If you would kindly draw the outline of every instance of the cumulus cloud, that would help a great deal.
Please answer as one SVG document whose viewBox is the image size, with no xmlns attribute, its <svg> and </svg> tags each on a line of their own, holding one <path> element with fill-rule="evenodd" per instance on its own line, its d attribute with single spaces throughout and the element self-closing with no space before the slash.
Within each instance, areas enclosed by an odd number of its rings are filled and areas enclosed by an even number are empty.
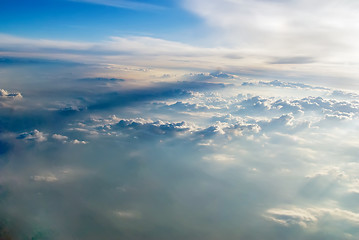
<svg viewBox="0 0 359 240">
<path fill-rule="evenodd" d="M 171 123 L 167 123 L 160 121 L 148 122 L 141 120 L 137 121 L 131 120 L 120 120 L 117 124 L 112 127 L 116 129 L 128 130 L 132 130 L 132 129 L 144 134 L 163 135 L 173 135 L 179 133 L 188 131 L 191 128 L 185 122 Z"/>
<path fill-rule="evenodd" d="M 17 100 L 22 99 L 22 97 L 21 93 L 10 93 L 7 91 L 3 89 L 0 89 L 0 98 L 5 99 L 13 99 Z"/>
<path fill-rule="evenodd" d="M 30 132 L 25 132 L 17 136 L 17 139 L 21 139 L 29 141 L 43 142 L 47 140 L 47 134 L 46 134 L 35 129 L 36 130 L 34 130 Z"/>
<path fill-rule="evenodd" d="M 71 143 L 76 144 L 87 144 L 88 142 L 81 140 L 83 141 L 79 140 L 75 139 L 76 140 L 72 140 Z"/>
<path fill-rule="evenodd" d="M 19 102 L 23 98 L 22 94 L 18 92 L 12 93 L 9 92 L 3 89 L 0 89 L 0 106 L 4 108 L 14 108 L 15 106 L 19 107 L 18 101 Z"/>
<path fill-rule="evenodd" d="M 69 137 L 58 134 L 54 134 L 53 133 L 52 138 L 58 141 L 60 141 L 64 143 L 81 144 L 86 144 L 89 142 L 82 140 L 75 139 L 73 140 L 69 140 Z"/>
<path fill-rule="evenodd" d="M 58 134 L 53 134 L 52 137 L 54 139 L 60 141 L 66 142 L 68 138 L 69 137 Z"/>
</svg>

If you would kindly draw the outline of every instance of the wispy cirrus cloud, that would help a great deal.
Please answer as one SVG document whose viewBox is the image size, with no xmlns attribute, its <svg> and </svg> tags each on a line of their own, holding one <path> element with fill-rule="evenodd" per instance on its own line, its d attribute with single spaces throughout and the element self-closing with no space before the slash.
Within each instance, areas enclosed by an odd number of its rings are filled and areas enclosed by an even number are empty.
<svg viewBox="0 0 359 240">
<path fill-rule="evenodd" d="M 71 1 L 89 3 L 93 4 L 109 6 L 118 8 L 122 8 L 134 10 L 161 10 L 165 8 L 162 6 L 146 3 L 136 1 L 122 0 L 69 0 Z"/>
<path fill-rule="evenodd" d="M 231 47 L 199 46 L 187 43 L 146 36 L 113 36 L 101 41 L 67 41 L 52 39 L 33 39 L 0 33 L 0 56 L 6 56 L 57 59 L 81 63 L 106 64 L 113 65 L 126 63 L 127 66 L 135 66 L 141 68 L 152 67 L 172 70 L 179 69 L 202 71 L 211 71 L 218 68 L 228 71 L 249 74 L 253 76 L 309 79 L 313 82 L 324 77 L 341 80 L 340 85 L 346 84 L 357 88 L 357 84 L 353 79 L 357 79 L 356 62 L 345 64 L 350 60 L 340 53 L 335 58 L 326 58 L 313 52 L 302 52 L 300 56 L 292 51 L 295 47 L 288 51 L 283 51 L 274 47 L 263 47 L 262 49 L 244 48 L 240 45 Z M 354 56 L 344 48 L 343 53 Z M 232 55 L 241 56 L 236 58 L 231 57 Z M 332 51 L 340 51 L 334 47 Z M 261 46 L 267 46 L 263 42 Z"/>
</svg>

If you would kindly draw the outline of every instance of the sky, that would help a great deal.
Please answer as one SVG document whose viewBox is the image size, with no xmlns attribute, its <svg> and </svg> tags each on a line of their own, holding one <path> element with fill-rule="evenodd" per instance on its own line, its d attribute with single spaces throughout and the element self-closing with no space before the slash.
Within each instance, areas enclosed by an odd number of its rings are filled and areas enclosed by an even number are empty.
<svg viewBox="0 0 359 240">
<path fill-rule="evenodd" d="M 197 0 L 191 1 L 181 0 L 162 1 L 88 0 L 45 0 L 41 1 L 3 0 L 0 12 L 1 56 L 38 57 L 99 64 L 124 64 L 145 67 L 165 68 L 173 70 L 181 68 L 199 71 L 219 69 L 236 73 L 249 74 L 265 73 L 274 77 L 278 76 L 305 81 L 309 78 L 337 87 L 358 89 L 357 77 L 358 30 L 359 26 L 357 17 L 358 3 L 352 0 L 339 1 L 335 0 L 325 1 L 320 0 L 315 2 L 302 0 L 280 1 L 256 0 L 252 1 L 216 0 L 207 1 Z"/>
<path fill-rule="evenodd" d="M 158 0 L 142 1 L 120 0 L 0 0 L 0 239 L 13 240 L 142 239 L 214 239 L 293 239 L 297 240 L 330 239 L 356 239 L 359 234 L 359 163 L 359 83 L 358 79 L 359 3 L 353 0 L 285 0 Z"/>
</svg>

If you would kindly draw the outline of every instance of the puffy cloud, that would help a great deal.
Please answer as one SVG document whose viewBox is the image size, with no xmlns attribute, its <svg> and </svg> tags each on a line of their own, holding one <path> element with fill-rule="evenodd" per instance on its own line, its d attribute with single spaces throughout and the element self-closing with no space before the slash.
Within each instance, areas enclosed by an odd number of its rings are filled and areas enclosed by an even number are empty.
<svg viewBox="0 0 359 240">
<path fill-rule="evenodd" d="M 21 93 L 18 92 L 14 93 L 10 93 L 7 91 L 3 89 L 0 89 L 0 107 L 7 108 L 14 108 L 16 105 L 16 108 L 19 108 L 20 106 L 18 103 L 19 100 L 22 100 L 23 97 Z"/>
<path fill-rule="evenodd" d="M 22 97 L 21 93 L 10 93 L 7 91 L 3 89 L 0 89 L 0 98 L 3 99 L 13 99 L 17 100 L 22 99 Z"/>
<path fill-rule="evenodd" d="M 58 134 L 53 134 L 52 137 L 54 139 L 60 141 L 66 142 L 68 138 L 69 137 Z"/>
<path fill-rule="evenodd" d="M 36 130 L 34 130 L 30 132 L 25 132 L 17 136 L 17 139 L 21 139 L 29 141 L 43 142 L 47 140 L 47 134 L 46 134 L 35 129 Z"/>
<path fill-rule="evenodd" d="M 190 130 L 190 126 L 188 126 L 185 122 L 169 123 L 161 122 L 163 121 L 147 122 L 142 120 L 136 121 L 129 119 L 131 120 L 121 120 L 115 125 L 112 127 L 122 130 L 135 130 L 139 132 L 140 133 L 146 134 L 161 135 L 169 135 L 169 136 L 177 134 L 177 133 L 186 132 Z"/>
<path fill-rule="evenodd" d="M 53 133 L 52 138 L 58 141 L 60 141 L 64 143 L 81 144 L 86 144 L 89 142 L 85 141 L 76 139 L 72 140 L 69 140 L 69 137 L 58 134 L 54 134 Z M 86 130 L 85 130 L 86 132 L 88 131 Z"/>
<path fill-rule="evenodd" d="M 72 140 L 71 143 L 76 144 L 87 144 L 88 142 L 81 140 L 83 141 L 79 140 L 75 139 L 76 140 Z"/>
</svg>

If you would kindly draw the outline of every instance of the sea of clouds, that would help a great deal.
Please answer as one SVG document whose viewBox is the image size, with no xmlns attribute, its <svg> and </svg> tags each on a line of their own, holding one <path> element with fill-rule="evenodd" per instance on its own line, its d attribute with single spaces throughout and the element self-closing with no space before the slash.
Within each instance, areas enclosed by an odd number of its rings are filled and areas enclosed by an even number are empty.
<svg viewBox="0 0 359 240">
<path fill-rule="evenodd" d="M 23 85 L 4 81 L 9 88 L 0 90 L 0 236 L 14 239 L 269 239 L 357 239 L 359 220 L 359 137 L 359 96 L 357 92 L 278 80 L 262 80 L 218 71 L 210 73 L 189 73 L 166 80 L 171 75 L 163 75 L 160 82 L 128 87 L 132 79 L 107 77 L 67 77 L 66 82 L 34 84 L 28 82 Z"/>
</svg>

